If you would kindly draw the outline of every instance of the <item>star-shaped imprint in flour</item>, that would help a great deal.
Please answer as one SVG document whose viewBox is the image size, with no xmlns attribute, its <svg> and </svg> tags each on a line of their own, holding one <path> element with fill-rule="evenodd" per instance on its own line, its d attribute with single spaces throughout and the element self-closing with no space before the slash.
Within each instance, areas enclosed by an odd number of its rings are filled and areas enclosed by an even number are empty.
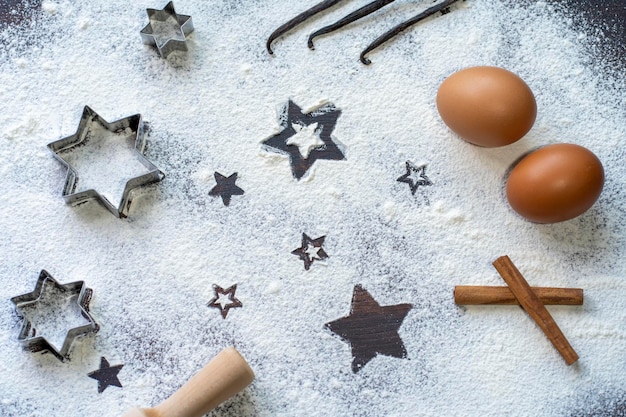
<svg viewBox="0 0 626 417">
<path fill-rule="evenodd" d="M 426 165 L 424 164 L 418 166 L 414 165 L 411 161 L 406 161 L 406 173 L 397 179 L 397 181 L 402 182 L 409 184 L 412 194 L 415 194 L 419 186 L 429 186 L 434 184 L 431 181 L 426 175 Z"/>
<path fill-rule="evenodd" d="M 211 307 L 220 309 L 221 314 L 224 319 L 227 317 L 228 313 L 231 308 L 242 308 L 242 303 L 235 297 L 235 293 L 237 288 L 237 284 L 235 284 L 230 287 L 226 289 L 214 284 L 213 287 L 215 295 L 214 298 L 209 301 L 208 306 Z"/>
<path fill-rule="evenodd" d="M 340 144 L 332 138 L 331 134 L 335 127 L 338 118 L 341 113 L 333 104 L 329 103 L 308 113 L 303 113 L 301 108 L 290 100 L 282 109 L 280 117 L 282 130 L 277 134 L 270 137 L 261 143 L 266 150 L 284 154 L 289 157 L 292 173 L 298 181 L 305 176 L 316 161 L 321 159 L 332 160 L 344 160 L 345 156 Z"/>
<path fill-rule="evenodd" d="M 408 312 L 412 309 L 412 304 L 402 304 L 386 306 L 380 306 L 369 293 L 361 285 L 356 285 L 354 288 L 350 315 L 325 324 L 325 327 L 350 344 L 353 358 L 352 365 L 352 372 L 357 372 L 378 354 L 400 358 L 406 358 L 407 354 L 405 347 L 398 333 L 399 328 Z"/>
<path fill-rule="evenodd" d="M 214 176 L 217 184 L 215 185 L 209 193 L 209 195 L 214 196 L 220 196 L 225 206 L 229 206 L 232 195 L 244 195 L 244 190 L 234 184 L 238 178 L 238 174 L 236 172 L 228 177 L 226 177 L 219 173 L 215 171 Z"/>
<path fill-rule="evenodd" d="M 320 261 L 328 258 L 328 256 L 322 247 L 326 236 L 322 236 L 315 239 L 312 239 L 304 233 L 302 235 L 302 243 L 300 247 L 292 251 L 291 253 L 299 257 L 304 263 L 305 270 L 309 270 L 311 264 L 315 261 Z"/>
<path fill-rule="evenodd" d="M 108 386 L 116 386 L 121 388 L 122 385 L 117 376 L 120 371 L 124 365 L 123 364 L 111 366 L 105 357 L 101 357 L 100 368 L 87 374 L 89 377 L 98 381 L 98 393 L 102 393 Z"/>
<path fill-rule="evenodd" d="M 68 169 L 62 194 L 67 204 L 79 204 L 95 199 L 117 217 L 126 217 L 132 200 L 132 191 L 136 188 L 161 181 L 163 173 L 147 159 L 143 155 L 145 144 L 144 126 L 141 115 L 137 114 L 110 123 L 106 121 L 90 108 L 85 106 L 78 128 L 75 134 L 48 144 L 55 157 Z"/>
</svg>

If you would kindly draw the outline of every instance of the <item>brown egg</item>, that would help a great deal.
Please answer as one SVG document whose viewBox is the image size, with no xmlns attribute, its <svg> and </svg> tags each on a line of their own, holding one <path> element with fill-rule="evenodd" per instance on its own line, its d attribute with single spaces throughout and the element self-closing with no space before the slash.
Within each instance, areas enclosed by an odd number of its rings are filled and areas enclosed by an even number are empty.
<svg viewBox="0 0 626 417">
<path fill-rule="evenodd" d="M 519 214 L 532 222 L 541 223 L 553 223 L 571 219 L 583 213 L 593 205 L 602 191 L 604 180 L 604 171 L 600 160 L 590 151 L 584 147 L 572 144 L 555 144 L 540 148 L 524 157 L 511 171 L 507 183 L 506 190 L 507 198 L 512 208 Z"/>
<path fill-rule="evenodd" d="M 531 128 L 535 120 L 537 109 L 534 95 L 526 83 L 519 77 L 510 71 L 496 67 L 481 66 L 468 68 L 453 74 L 444 81 L 439 88 L 436 101 L 438 110 L 445 124 L 463 139 L 473 144 L 485 147 L 496 147 L 508 145 L 522 138 Z"/>
</svg>

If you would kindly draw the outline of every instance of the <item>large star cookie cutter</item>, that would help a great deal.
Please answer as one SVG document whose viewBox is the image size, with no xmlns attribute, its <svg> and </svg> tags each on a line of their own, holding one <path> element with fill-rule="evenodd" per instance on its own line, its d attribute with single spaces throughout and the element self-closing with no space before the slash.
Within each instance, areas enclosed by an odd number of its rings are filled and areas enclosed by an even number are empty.
<svg viewBox="0 0 626 417">
<path fill-rule="evenodd" d="M 140 32 L 144 44 L 152 45 L 156 47 L 161 57 L 166 58 L 171 53 L 175 51 L 187 51 L 186 36 L 190 34 L 194 30 L 191 16 L 177 14 L 174 8 L 173 2 L 170 1 L 163 10 L 153 9 L 146 9 L 149 18 L 149 22 Z"/>
<path fill-rule="evenodd" d="M 37 281 L 34 291 L 11 298 L 19 315 L 24 317 L 18 339 L 26 350 L 33 352 L 49 352 L 62 361 L 68 360 L 73 342 L 76 338 L 99 330 L 99 326 L 89 312 L 89 304 L 93 293 L 92 289 L 86 287 L 84 281 L 78 281 L 66 284 L 61 284 L 57 281 L 46 271 L 42 270 Z M 69 328 L 64 336 L 60 347 L 44 335 L 48 329 L 37 329 L 38 324 L 34 321 L 43 315 L 47 315 L 47 321 L 61 308 L 68 310 L 72 309 L 79 312 L 82 317 L 80 324 Z"/>
<path fill-rule="evenodd" d="M 67 204 L 76 205 L 92 200 L 96 200 L 118 218 L 127 217 L 132 200 L 132 191 L 136 188 L 158 182 L 164 178 L 164 174 L 151 162 L 143 156 L 145 145 L 144 125 L 140 114 L 133 115 L 111 123 L 107 122 L 89 107 L 85 105 L 78 129 L 75 134 L 51 143 L 47 145 L 54 155 L 68 170 L 62 194 Z M 71 152 L 89 143 L 90 139 L 98 142 L 98 138 L 102 139 L 101 135 L 93 134 L 98 130 L 104 129 L 109 136 L 120 137 L 126 141 L 126 145 L 131 149 L 138 162 L 146 168 L 148 172 L 138 176 L 133 176 L 125 182 L 119 203 L 115 205 L 106 197 L 92 188 L 77 191 L 79 177 L 77 172 L 68 160 Z M 113 165 L 105 168 L 114 170 L 118 167 Z"/>
</svg>

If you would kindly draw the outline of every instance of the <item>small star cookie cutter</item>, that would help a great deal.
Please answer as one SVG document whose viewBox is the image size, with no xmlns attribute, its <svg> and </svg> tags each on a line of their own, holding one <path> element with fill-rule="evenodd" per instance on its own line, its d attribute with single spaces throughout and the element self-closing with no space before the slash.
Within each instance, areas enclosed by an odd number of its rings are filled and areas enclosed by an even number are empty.
<svg viewBox="0 0 626 417">
<path fill-rule="evenodd" d="M 42 270 L 37 281 L 35 288 L 32 292 L 13 297 L 11 301 L 15 304 L 16 312 L 24 318 L 18 338 L 26 350 L 33 352 L 49 352 L 62 361 L 69 360 L 70 352 L 73 343 L 76 338 L 99 330 L 99 326 L 89 312 L 89 305 L 94 290 L 86 287 L 84 281 L 78 281 L 66 284 L 61 284 L 57 281 L 46 271 Z M 69 299 L 71 303 L 76 303 L 83 318 L 88 322 L 82 325 L 68 329 L 61 347 L 57 349 L 45 336 L 40 335 L 34 324 L 25 312 L 29 309 L 46 303 L 43 296 L 47 285 L 51 285 Z"/>
<path fill-rule="evenodd" d="M 96 200 L 118 218 L 127 217 L 132 200 L 132 192 L 135 188 L 159 182 L 164 178 L 165 174 L 158 169 L 154 164 L 144 157 L 145 142 L 144 125 L 140 114 L 136 114 L 111 123 L 107 122 L 89 107 L 85 105 L 77 131 L 72 135 L 46 145 L 57 160 L 63 164 L 68 170 L 62 194 L 67 204 L 78 205 L 91 200 Z M 130 132 L 129 139 L 135 143 L 130 144 L 139 162 L 148 169 L 148 173 L 128 179 L 125 184 L 119 205 L 114 205 L 103 195 L 93 189 L 76 192 L 79 177 L 75 169 L 63 158 L 63 154 L 70 151 L 74 148 L 85 144 L 91 139 L 90 128 L 100 127 L 113 134 L 118 134 Z"/>
<path fill-rule="evenodd" d="M 149 23 L 139 32 L 144 43 L 155 46 L 162 58 L 167 58 L 169 54 L 175 51 L 187 51 L 186 37 L 194 30 L 191 16 L 176 14 L 172 0 L 162 10 L 154 9 L 146 9 L 149 19 Z"/>
</svg>

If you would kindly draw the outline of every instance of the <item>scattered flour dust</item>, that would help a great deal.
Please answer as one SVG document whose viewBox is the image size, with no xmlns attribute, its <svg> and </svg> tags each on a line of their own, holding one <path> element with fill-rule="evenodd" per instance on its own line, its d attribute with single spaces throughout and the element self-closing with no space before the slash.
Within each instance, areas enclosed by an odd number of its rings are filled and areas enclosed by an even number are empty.
<svg viewBox="0 0 626 417">
<path fill-rule="evenodd" d="M 427 2 L 398 1 L 358 23 L 317 40 L 315 52 L 306 48 L 306 35 L 365 4 L 365 0 L 336 7 L 274 42 L 274 57 L 263 49 L 268 33 L 315 2 L 251 1 L 232 2 L 176 1 L 176 11 L 193 17 L 195 32 L 188 37 L 189 53 L 162 60 L 154 48 L 142 44 L 139 32 L 147 23 L 146 8 L 164 8 L 165 2 L 60 0 L 26 13 L 23 23 L 0 31 L 0 175 L 2 240 L 0 278 L 0 416 L 121 415 L 131 407 L 157 405 L 221 349 L 234 344 L 255 368 L 257 379 L 249 388 L 210 414 L 216 416 L 612 416 L 624 414 L 626 334 L 626 215 L 624 189 L 625 90 L 602 70 L 584 46 L 585 33 L 546 2 L 467 0 L 442 17 L 430 19 L 371 54 L 372 66 L 358 63 L 359 50 L 378 35 L 428 6 Z M 66 172 L 45 145 L 75 132 L 85 104 L 110 122 L 139 112 L 150 125 L 145 156 L 166 173 L 164 181 L 137 194 L 127 220 L 119 220 L 96 204 L 67 207 L 60 196 Z M 449 74 L 470 65 L 498 65 L 520 74 L 535 92 L 539 111 L 535 126 L 523 140 L 502 149 L 479 149 L 456 138 L 439 119 L 434 102 L 438 86 Z M 531 225 L 510 211 L 503 194 L 503 179 L 511 163 L 532 148 L 554 142 L 574 142 L 590 148 L 604 162 L 607 184 L 597 204 L 582 217 L 556 225 Z M 9 298 L 33 290 L 39 271 L 46 268 L 61 284 L 83 279 L 94 292 L 90 310 L 102 330 L 75 343 L 70 362 L 22 351 L 17 340 L 21 322 Z M 502 254 L 509 254 L 532 285 L 585 288 L 585 306 L 549 308 L 581 359 L 568 368 L 540 330 L 517 306 L 458 307 L 451 300 L 454 284 L 504 285 L 490 263 Z M 342 111 L 332 136 L 346 147 L 346 161 L 316 161 L 308 181 L 295 182 L 285 156 L 267 158 L 260 142 L 276 133 L 280 108 L 290 99 L 306 110 L 329 100 Z M 359 283 L 382 305 L 413 303 L 399 331 L 408 353 L 406 360 L 379 355 L 353 375 L 350 346 L 324 329 L 324 324 L 349 314 L 352 289 Z M 312 237 L 325 236 L 326 267 L 315 261 L 308 272 L 292 251 L 300 246 L 303 232 Z M 124 366 L 118 376 L 124 388 L 109 386 L 101 395 L 88 373 L 98 368 L 101 356 Z M 219 197 L 209 197 L 215 170 L 226 176 L 238 172 L 237 185 L 246 191 L 225 207 Z M 213 283 L 225 288 L 235 283 L 243 308 L 232 309 L 226 319 L 206 304 L 213 298 Z M 432 186 L 420 187 L 413 196 L 407 184 L 398 182 L 407 160 L 425 165 Z M 109 169 L 119 173 L 126 168 L 114 161 Z"/>
</svg>

